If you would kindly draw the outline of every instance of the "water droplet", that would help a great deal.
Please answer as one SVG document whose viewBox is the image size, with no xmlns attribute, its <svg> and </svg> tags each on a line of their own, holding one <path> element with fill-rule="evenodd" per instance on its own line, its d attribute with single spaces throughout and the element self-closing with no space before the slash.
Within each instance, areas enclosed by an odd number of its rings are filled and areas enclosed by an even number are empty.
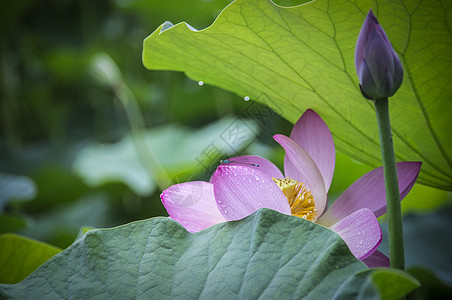
<svg viewBox="0 0 452 300">
<path fill-rule="evenodd" d="M 204 85 L 204 82 L 203 81 L 199 81 L 198 84 L 200 86 Z"/>
<path fill-rule="evenodd" d="M 245 96 L 244 99 L 245 101 L 249 101 L 250 99 L 250 97 L 249 96 Z"/>
</svg>

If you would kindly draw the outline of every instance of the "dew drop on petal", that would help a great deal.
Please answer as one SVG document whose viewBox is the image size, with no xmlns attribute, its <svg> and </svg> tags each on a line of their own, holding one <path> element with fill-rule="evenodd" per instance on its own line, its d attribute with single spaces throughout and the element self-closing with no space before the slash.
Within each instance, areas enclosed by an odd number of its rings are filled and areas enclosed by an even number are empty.
<svg viewBox="0 0 452 300">
<path fill-rule="evenodd" d="M 250 97 L 249 96 L 245 96 L 244 99 L 245 101 L 249 101 L 250 99 Z"/>
<path fill-rule="evenodd" d="M 204 82 L 203 81 L 199 81 L 198 84 L 200 86 L 204 85 Z"/>
</svg>

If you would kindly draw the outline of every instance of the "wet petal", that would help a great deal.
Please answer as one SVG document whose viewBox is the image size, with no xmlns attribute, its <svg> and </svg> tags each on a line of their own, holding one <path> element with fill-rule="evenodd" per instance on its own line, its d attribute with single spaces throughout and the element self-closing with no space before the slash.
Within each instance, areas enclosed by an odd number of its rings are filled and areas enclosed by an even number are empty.
<svg viewBox="0 0 452 300">
<path fill-rule="evenodd" d="M 381 242 L 382 236 L 381 230 L 378 222 L 375 216 L 371 210 L 365 208 L 354 212 L 328 228 L 338 233 L 348 246 L 353 255 L 359 259 L 362 260 L 370 256 L 377 248 Z"/>
<path fill-rule="evenodd" d="M 377 249 L 374 253 L 362 261 L 366 264 L 368 268 L 389 268 L 390 266 L 390 261 L 388 257 L 379 251 Z"/>
<path fill-rule="evenodd" d="M 326 124 L 323 120 L 317 113 L 310 109 L 308 109 L 295 124 L 291 133 L 290 138 L 296 142 L 308 153 L 319 169 L 323 177 L 326 191 L 328 191 L 333 177 L 335 162 L 335 148 L 331 132 Z"/>
<path fill-rule="evenodd" d="M 306 152 L 303 148 L 302 148 L 293 140 L 283 135 L 278 134 L 273 137 L 286 151 L 286 155 L 284 163 L 285 172 L 285 176 L 305 183 L 311 192 L 314 199 L 318 215 L 322 214 L 325 208 L 327 202 L 327 198 L 324 180 L 316 164 Z"/>
<path fill-rule="evenodd" d="M 369 208 L 378 217 L 386 213 L 386 195 L 384 181 L 383 168 L 379 167 L 366 174 L 360 178 L 349 187 L 316 222 L 324 226 L 330 226 L 342 218 L 359 209 L 364 208 Z M 421 162 L 398 162 L 397 169 L 399 184 L 400 196 L 401 200 L 408 194 L 415 182 L 418 176 L 421 166 Z"/>
<path fill-rule="evenodd" d="M 228 158 L 227 160 L 229 164 L 236 165 L 243 165 L 255 168 L 271 177 L 280 178 L 284 178 L 284 176 L 277 166 L 270 161 L 265 158 L 258 156 L 254 156 L 250 155 L 248 156 L 243 156 Z M 258 167 L 252 166 L 252 165 L 257 163 Z"/>
<path fill-rule="evenodd" d="M 190 232 L 196 232 L 207 228 L 218 223 L 226 221 L 221 214 L 215 202 L 213 190 L 213 185 L 210 183 L 199 181 L 189 182 L 174 185 L 163 191 L 160 197 L 164 206 L 171 218 L 180 223 Z"/>
<path fill-rule="evenodd" d="M 222 215 L 227 220 L 237 220 L 246 217 L 261 208 L 266 208 L 273 209 L 282 213 L 290 215 L 291 213 L 288 201 L 280 189 L 273 181 L 271 177 L 259 171 L 258 168 L 235 164 L 223 164 L 218 167 L 213 176 L 215 199 Z"/>
</svg>

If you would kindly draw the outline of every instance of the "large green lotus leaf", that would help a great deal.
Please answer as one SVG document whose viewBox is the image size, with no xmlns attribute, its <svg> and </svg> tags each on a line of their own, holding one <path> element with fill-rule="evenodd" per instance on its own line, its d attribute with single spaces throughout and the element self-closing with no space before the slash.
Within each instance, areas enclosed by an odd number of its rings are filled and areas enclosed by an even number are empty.
<svg viewBox="0 0 452 300">
<path fill-rule="evenodd" d="M 405 71 L 404 81 L 400 89 L 390 101 L 390 106 L 396 154 L 399 161 L 418 160 L 424 162 L 418 182 L 435 187 L 452 190 L 452 133 L 450 119 L 452 112 L 452 86 L 450 82 L 452 75 L 452 38 L 450 21 L 452 17 L 451 0 L 438 1 L 434 0 L 404 1 L 385 0 L 371 1 L 338 1 L 318 0 L 295 7 L 281 7 L 268 0 L 237 0 L 225 8 L 212 25 L 204 30 L 198 31 L 184 23 L 173 25 L 167 21 L 144 40 L 143 62 L 147 68 L 182 71 L 194 79 L 232 91 L 243 97 L 248 96 L 252 99 L 266 104 L 294 123 L 307 108 L 315 109 L 326 121 L 333 133 L 336 146 L 340 151 L 355 159 L 374 167 L 381 165 L 378 131 L 373 104 L 361 97 L 354 65 L 355 43 L 362 24 L 369 9 L 373 9 L 400 57 Z"/>
<path fill-rule="evenodd" d="M 0 283 L 17 283 L 25 278 L 42 264 L 50 258 L 59 253 L 61 249 L 55 247 L 47 244 L 29 239 L 28 238 L 13 234 L 0 235 Z"/>
<path fill-rule="evenodd" d="M 254 299 L 260 297 L 268 299 L 330 299 L 348 278 L 358 272 L 366 269 L 365 265 L 353 257 L 346 245 L 338 235 L 323 227 L 300 218 L 284 215 L 268 209 L 262 209 L 252 215 L 239 221 L 219 224 L 198 233 L 188 233 L 179 223 L 167 218 L 155 218 L 132 223 L 111 229 L 97 229 L 88 231 L 84 236 L 68 248 L 48 261 L 23 281 L 14 285 L 0 285 L 0 297 L 5 298 L 25 299 L 30 297 L 52 299 L 76 297 L 83 299 L 94 298 L 139 299 L 161 299 L 165 298 L 180 299 L 229 299 L 233 298 Z"/>
</svg>

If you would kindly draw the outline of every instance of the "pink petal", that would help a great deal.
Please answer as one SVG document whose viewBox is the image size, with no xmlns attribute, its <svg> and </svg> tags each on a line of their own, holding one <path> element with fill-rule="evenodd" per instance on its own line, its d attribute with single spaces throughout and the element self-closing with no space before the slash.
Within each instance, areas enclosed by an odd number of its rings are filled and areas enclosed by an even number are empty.
<svg viewBox="0 0 452 300">
<path fill-rule="evenodd" d="M 213 190 L 213 185 L 210 183 L 199 181 L 195 181 L 173 185 L 164 191 L 163 191 L 160 197 L 164 206 L 171 218 L 180 223 L 190 232 L 195 232 L 200 231 L 218 223 L 226 221 L 221 214 L 215 202 Z"/>
<path fill-rule="evenodd" d="M 317 221 L 320 224 L 327 227 L 336 222 L 342 218 L 355 211 L 362 208 L 369 208 L 378 217 L 386 213 L 386 197 L 384 181 L 383 168 L 380 167 L 371 171 L 360 178 L 349 187 L 331 206 Z M 408 194 L 415 182 L 418 176 L 422 162 L 398 162 L 397 167 L 400 195 L 401 200 Z"/>
<path fill-rule="evenodd" d="M 284 163 L 285 173 L 286 177 L 300 181 L 306 184 L 310 191 L 314 199 L 318 215 L 322 214 L 326 206 L 327 201 L 327 197 L 324 180 L 316 164 L 306 152 L 293 140 L 283 135 L 278 134 L 273 137 L 285 150 L 286 154 Z"/>
<path fill-rule="evenodd" d="M 335 147 L 331 132 L 326 124 L 320 116 L 315 111 L 308 109 L 295 124 L 291 133 L 290 138 L 299 144 L 309 155 L 318 167 L 324 179 L 326 191 L 328 191 L 333 177 L 335 162 Z"/>
<path fill-rule="evenodd" d="M 290 215 L 291 213 L 288 201 L 280 189 L 269 176 L 261 172 L 257 168 L 236 164 L 222 164 L 217 169 L 213 176 L 215 200 L 222 214 L 226 220 L 237 220 L 246 217 L 261 208 L 268 208 Z"/>
<path fill-rule="evenodd" d="M 368 268 L 389 268 L 390 266 L 390 261 L 388 257 L 379 251 L 377 249 L 373 254 L 363 260 L 362 261 L 366 264 Z"/>
<path fill-rule="evenodd" d="M 362 260 L 370 256 L 378 247 L 382 239 L 382 233 L 378 222 L 372 211 L 366 208 L 355 211 L 355 212 L 344 218 L 330 227 L 328 228 L 338 233 L 348 246 L 353 255 L 359 259 Z"/>
<path fill-rule="evenodd" d="M 271 177 L 279 178 L 280 179 L 284 178 L 284 176 L 277 166 L 276 166 L 270 161 L 262 157 L 249 155 L 250 156 L 242 156 L 230 158 L 227 158 L 228 164 L 235 165 L 243 165 L 255 168 Z M 212 176 L 209 182 L 213 182 L 213 174 Z M 257 163 L 258 167 L 252 166 L 252 165 Z"/>
</svg>

